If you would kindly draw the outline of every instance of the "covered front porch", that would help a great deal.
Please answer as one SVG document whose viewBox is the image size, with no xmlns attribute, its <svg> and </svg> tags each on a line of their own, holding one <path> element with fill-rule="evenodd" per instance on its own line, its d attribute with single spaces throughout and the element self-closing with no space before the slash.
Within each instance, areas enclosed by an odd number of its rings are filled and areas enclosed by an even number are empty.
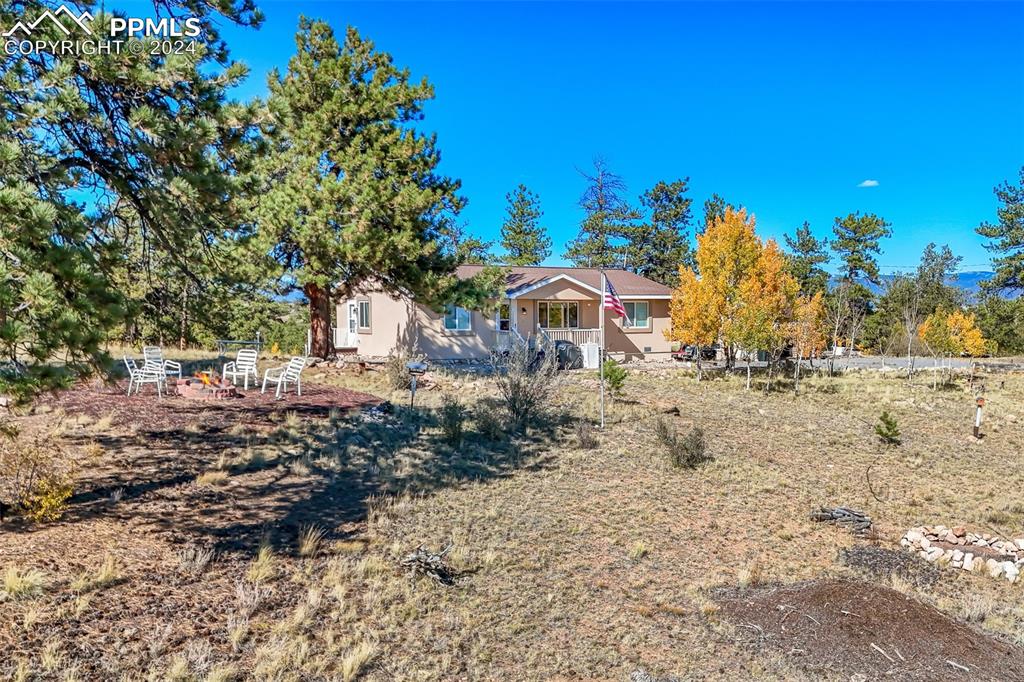
<svg viewBox="0 0 1024 682">
<path fill-rule="evenodd" d="M 562 280 L 519 292 L 510 292 L 510 297 L 498 306 L 496 324 L 499 344 L 508 343 L 515 337 L 528 342 L 539 339 L 546 341 L 567 341 L 579 346 L 588 343 L 600 343 L 600 325 L 601 297 L 599 291 L 593 291 L 577 282 L 569 280 Z"/>
</svg>

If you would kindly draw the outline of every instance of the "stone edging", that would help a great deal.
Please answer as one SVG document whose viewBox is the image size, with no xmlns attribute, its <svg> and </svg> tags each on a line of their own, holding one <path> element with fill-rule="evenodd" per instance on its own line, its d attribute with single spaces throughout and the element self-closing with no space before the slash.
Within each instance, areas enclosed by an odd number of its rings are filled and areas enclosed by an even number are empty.
<svg viewBox="0 0 1024 682">
<path fill-rule="evenodd" d="M 908 530 L 900 540 L 900 545 L 920 555 L 926 560 L 969 571 L 985 571 L 993 578 L 1003 577 L 1010 583 L 1015 583 L 1024 567 L 1024 539 L 1006 540 L 992 534 L 968 532 L 964 527 L 947 528 L 941 525 L 931 526 L 921 526 Z"/>
</svg>

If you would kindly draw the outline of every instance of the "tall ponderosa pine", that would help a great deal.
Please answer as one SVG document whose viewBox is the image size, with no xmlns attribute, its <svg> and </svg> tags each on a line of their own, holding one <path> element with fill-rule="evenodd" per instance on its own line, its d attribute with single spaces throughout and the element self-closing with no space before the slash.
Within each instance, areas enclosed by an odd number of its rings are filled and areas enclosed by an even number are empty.
<svg viewBox="0 0 1024 682">
<path fill-rule="evenodd" d="M 714 221 L 723 219 L 727 209 L 737 210 L 737 207 L 732 204 L 726 202 L 725 198 L 714 192 L 703 204 L 703 222 L 699 227 L 698 232 L 702 234 Z"/>
<path fill-rule="evenodd" d="M 603 159 L 595 159 L 591 173 L 581 172 L 589 185 L 578 203 L 586 214 L 581 224 L 578 237 L 569 243 L 564 257 L 579 267 L 608 267 L 621 266 L 623 259 L 622 246 L 630 229 L 640 217 L 640 213 L 625 200 L 626 185 L 622 178 L 610 171 Z"/>
<path fill-rule="evenodd" d="M 468 290 L 453 277 L 458 257 L 442 247 L 443 232 L 465 203 L 457 193 L 461 183 L 436 172 L 440 157 L 435 136 L 418 133 L 412 125 L 422 119 L 423 104 L 434 96 L 428 81 L 412 82 L 409 71 L 395 66 L 390 55 L 379 51 L 350 27 L 340 45 L 328 24 L 302 18 L 296 38 L 297 52 L 283 75 L 273 71 L 269 79 L 269 153 L 261 165 L 262 196 L 257 204 L 258 234 L 255 243 L 270 253 L 288 279 L 309 299 L 313 355 L 326 356 L 331 350 L 330 326 L 332 297 L 345 298 L 363 285 L 412 294 L 420 302 L 437 304 L 443 296 L 455 303 Z"/>
<path fill-rule="evenodd" d="M 880 284 L 879 269 L 876 257 L 880 251 L 879 240 L 891 236 L 890 224 L 874 214 L 861 214 L 858 212 L 834 219 L 832 248 L 841 261 L 839 284 L 829 295 L 827 303 L 829 317 L 833 327 L 833 343 L 838 346 L 843 338 L 849 347 L 855 348 L 866 318 L 871 311 L 871 306 L 874 296 L 868 284 Z"/>
<path fill-rule="evenodd" d="M 129 312 L 126 300 L 110 280 L 122 261 L 122 242 L 111 225 L 123 225 L 164 254 L 176 255 L 176 272 L 193 275 L 193 267 L 181 254 L 206 254 L 208 245 L 231 232 L 240 221 L 233 211 L 239 169 L 249 150 L 250 109 L 226 103 L 226 92 L 245 76 L 245 68 L 229 62 L 225 46 L 218 37 L 216 21 L 222 17 L 243 25 L 260 22 L 250 1 L 209 4 L 183 0 L 155 2 L 160 14 L 197 16 L 205 28 L 198 52 L 162 57 L 148 53 L 52 55 L 42 52 L 5 59 L 0 65 L 0 352 L 6 367 L 0 377 L 0 392 L 24 398 L 109 365 L 101 344 L 107 331 L 121 323 Z M 57 10 L 57 1 L 0 5 L 0 26 L 37 18 L 44 10 Z M 52 22 L 41 22 L 32 35 L 35 40 L 67 40 Z M 95 16 L 93 34 L 105 33 L 111 16 L 89 6 Z"/>
<path fill-rule="evenodd" d="M 522 266 L 538 265 L 551 254 L 551 240 L 545 228 L 539 223 L 543 213 L 541 209 L 539 197 L 521 183 L 514 191 L 507 194 L 506 217 L 501 229 L 501 245 L 505 252 L 502 260 L 509 265 Z"/>
<path fill-rule="evenodd" d="M 805 296 L 810 296 L 827 290 L 829 276 L 822 266 L 829 261 L 828 240 L 816 238 L 811 231 L 809 223 L 805 221 L 802 226 L 796 229 L 795 236 L 785 235 L 784 239 L 789 251 L 787 258 L 789 271 L 798 282 L 800 287 L 800 293 Z"/>
<path fill-rule="evenodd" d="M 984 284 L 988 290 L 1024 290 L 1024 167 L 1021 167 L 1018 185 L 1012 185 L 1008 182 L 995 188 L 994 192 L 1001 205 L 997 210 L 998 223 L 984 223 L 976 229 L 978 234 L 990 240 L 986 248 L 1000 254 L 993 261 L 995 268 L 995 276 Z"/>
<path fill-rule="evenodd" d="M 649 213 L 648 220 L 630 229 L 627 233 L 628 240 L 626 265 L 629 269 L 655 281 L 674 287 L 677 282 L 680 266 L 693 267 L 693 258 L 688 239 L 692 215 L 691 211 L 692 199 L 687 196 L 689 178 L 669 182 L 660 182 L 640 196 L 640 201 Z"/>
</svg>

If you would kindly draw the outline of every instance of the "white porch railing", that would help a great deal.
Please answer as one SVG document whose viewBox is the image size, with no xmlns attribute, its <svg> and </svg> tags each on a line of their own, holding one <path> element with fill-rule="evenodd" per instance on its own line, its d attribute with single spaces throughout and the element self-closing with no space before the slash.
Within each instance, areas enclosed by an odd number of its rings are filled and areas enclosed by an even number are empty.
<svg viewBox="0 0 1024 682">
<path fill-rule="evenodd" d="M 585 343 L 600 343 L 600 329 L 579 328 L 567 329 L 549 329 L 543 329 L 549 339 L 553 341 L 561 340 L 570 342 L 577 346 L 580 346 Z"/>
</svg>

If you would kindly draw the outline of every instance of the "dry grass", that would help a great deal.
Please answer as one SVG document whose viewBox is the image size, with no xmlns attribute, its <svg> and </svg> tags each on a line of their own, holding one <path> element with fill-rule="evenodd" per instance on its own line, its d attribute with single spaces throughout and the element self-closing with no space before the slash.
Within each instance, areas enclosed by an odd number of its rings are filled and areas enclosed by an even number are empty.
<svg viewBox="0 0 1024 682">
<path fill-rule="evenodd" d="M 440 373 L 438 390 L 419 392 L 417 414 L 401 409 L 386 423 L 365 423 L 335 414 L 313 423 L 283 412 L 273 428 L 229 433 L 187 467 L 168 457 L 169 481 L 144 497 L 134 492 L 104 514 L 39 528 L 32 537 L 0 538 L 0 554 L 19 585 L 39 579 L 31 601 L 7 597 L 0 605 L 0 618 L 17 625 L 0 634 L 0 645 L 25 656 L 0 663 L 0 677 L 77 669 L 81 679 L 144 678 L 151 670 L 156 679 L 529 680 L 624 679 L 640 668 L 654 676 L 700 679 L 850 679 L 843 671 L 802 673 L 798 658 L 767 654 L 737 642 L 708 592 L 717 585 L 754 585 L 851 573 L 834 560 L 838 550 L 863 540 L 807 518 L 814 506 L 853 505 L 874 517 L 880 545 L 892 547 L 906 528 L 923 523 L 961 524 L 1024 537 L 1024 472 L 1007 464 L 1024 449 L 1024 381 L 1018 376 L 990 378 L 984 441 L 970 438 L 973 394 L 965 388 L 937 391 L 883 374 L 807 378 L 801 395 L 743 390 L 743 377 L 715 377 L 699 384 L 677 369 L 632 370 L 622 398 L 609 405 L 608 427 L 579 435 L 576 424 L 598 416 L 593 374 L 573 373 L 551 406 L 565 418 L 521 438 L 494 438 L 493 386 L 488 380 Z M 1024 610 L 1018 587 L 977 575 L 948 572 L 930 589 L 895 580 L 893 587 L 995 635 L 1024 645 Z M 421 544 L 434 549 L 454 543 L 447 560 L 466 575 L 450 588 L 404 572 L 398 560 Z M 679 437 L 700 426 L 711 459 L 695 469 L 673 467 L 654 431 L 659 418 Z M 87 574 L 92 586 L 106 555 L 122 559 L 124 579 L 77 598 L 69 580 L 27 578 L 23 566 L 45 566 L 50 576 Z M 437 413 L 444 394 L 457 395 L 471 414 L 460 449 L 444 444 Z M 384 376 L 332 373 L 323 378 L 407 404 L 408 392 L 391 391 Z M 872 428 L 883 409 L 899 419 L 902 445 L 882 450 Z M 189 486 L 202 472 L 229 471 L 231 486 Z M 105 640 L 78 639 L 72 648 L 63 627 L 108 633 Z M 105 447 L 104 461 L 149 444 L 123 444 Z M 188 547 L 211 548 L 217 543 L 217 561 L 188 553 Z M 169 537 L 194 509 L 200 523 Z M 145 615 L 145 630 L 124 635 L 140 618 Z M 257 549 L 260 532 L 280 531 Z M 244 531 L 252 544 L 230 545 Z M 865 481 L 869 464 L 874 494 Z"/>
<path fill-rule="evenodd" d="M 104 558 L 102 563 L 97 570 L 91 573 L 84 573 L 77 577 L 71 584 L 71 589 L 76 592 L 83 593 L 100 589 L 110 585 L 120 580 L 121 576 L 116 559 L 113 555 L 107 554 Z"/>
<path fill-rule="evenodd" d="M 7 599 L 24 599 L 36 597 L 42 594 L 47 581 L 44 573 L 34 568 L 25 568 L 15 565 L 10 565 L 4 570 L 2 583 L 0 591 L 0 598 Z"/>
</svg>

